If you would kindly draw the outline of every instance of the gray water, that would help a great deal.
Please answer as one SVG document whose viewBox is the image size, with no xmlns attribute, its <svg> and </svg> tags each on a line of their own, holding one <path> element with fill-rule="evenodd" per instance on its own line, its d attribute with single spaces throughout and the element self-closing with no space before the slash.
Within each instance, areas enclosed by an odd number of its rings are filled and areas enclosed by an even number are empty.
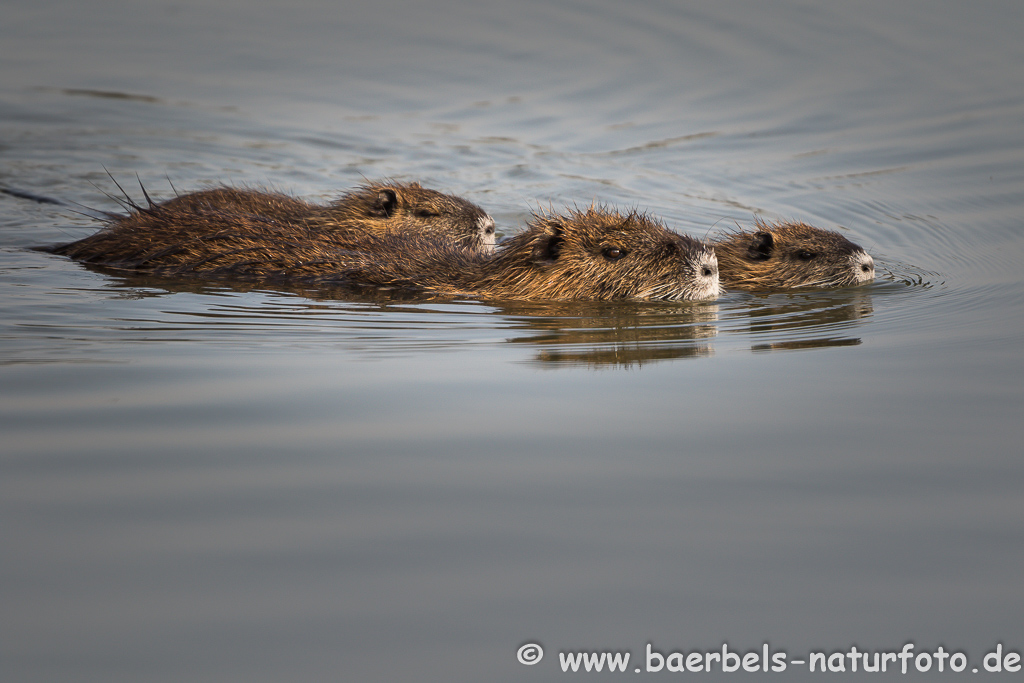
<svg viewBox="0 0 1024 683">
<path fill-rule="evenodd" d="M 912 678 L 986 677 L 985 654 L 1024 650 L 1024 410 L 1024 230 L 1024 7 L 1018 1 L 668 2 L 438 0 L 341 5 L 320 0 L 240 1 L 7 0 L 0 21 L 0 185 L 66 201 L 61 207 L 0 194 L 0 678 L 5 681 L 531 681 L 563 679 L 560 654 L 629 651 L 628 678 L 690 676 L 647 672 L 647 646 L 658 652 L 785 652 L 790 662 L 818 653 L 963 652 L 965 671 L 938 673 L 938 657 L 908 660 Z M 759 296 L 731 291 L 713 304 L 569 305 L 355 298 L 342 292 L 119 278 L 29 248 L 82 238 L 98 227 L 75 206 L 117 211 L 112 176 L 138 201 L 140 180 L 155 199 L 218 182 L 269 186 L 322 202 L 371 178 L 413 179 L 484 205 L 509 236 L 538 208 L 605 204 L 654 212 L 675 229 L 701 238 L 763 216 L 840 229 L 875 256 L 880 276 L 870 287 Z M 792 662 L 783 674 L 737 674 L 801 680 L 822 676 Z M 519 664 L 517 650 L 532 642 L 545 649 L 540 663 Z M 853 674 L 843 653 L 848 677 L 901 678 L 898 659 L 885 674 Z"/>
</svg>

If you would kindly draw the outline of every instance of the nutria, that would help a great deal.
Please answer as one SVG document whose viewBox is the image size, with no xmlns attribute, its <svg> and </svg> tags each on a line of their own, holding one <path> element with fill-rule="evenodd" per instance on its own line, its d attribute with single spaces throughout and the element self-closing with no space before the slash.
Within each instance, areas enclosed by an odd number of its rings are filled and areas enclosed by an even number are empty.
<svg viewBox="0 0 1024 683">
<path fill-rule="evenodd" d="M 719 295 L 718 270 L 714 249 L 692 238 L 670 231 L 652 217 L 634 212 L 625 215 L 609 209 L 592 207 L 584 211 L 572 210 L 565 215 L 536 213 L 525 231 L 501 243 L 492 254 L 471 253 L 421 236 L 383 237 L 364 252 L 334 255 L 336 260 L 318 279 L 339 279 L 351 284 L 412 289 L 447 296 L 473 296 L 493 299 L 574 301 L 593 300 L 658 300 L 669 301 L 713 299 Z"/>
<path fill-rule="evenodd" d="M 874 261 L 860 246 L 849 241 L 837 232 L 816 228 L 801 222 L 769 223 L 757 219 L 754 231 L 738 230 L 712 242 L 719 260 L 720 276 L 724 287 L 748 290 L 786 289 L 804 287 L 837 287 L 867 283 L 874 279 Z"/>
<path fill-rule="evenodd" d="M 424 232 L 366 234 L 355 247 L 322 240 L 282 239 L 277 222 L 252 215 L 211 212 L 190 212 L 190 231 L 205 232 L 199 222 L 207 221 L 217 228 L 206 231 L 216 248 L 193 249 L 188 245 L 180 245 L 129 265 L 106 264 L 132 273 L 176 277 L 220 277 L 310 285 L 386 289 L 443 297 L 464 296 L 514 300 L 684 300 L 713 299 L 719 295 L 717 263 L 712 247 L 666 229 L 654 219 L 638 213 L 622 214 L 606 209 L 591 208 L 562 215 L 536 215 L 525 231 L 504 241 L 491 254 L 468 250 Z"/>
<path fill-rule="evenodd" d="M 148 207 L 128 202 L 129 215 L 112 217 L 105 228 L 91 236 L 51 250 L 90 263 L 149 271 L 179 268 L 206 259 L 220 263 L 231 258 L 227 252 L 241 247 L 272 252 L 279 245 L 289 243 L 320 244 L 325 248 L 357 247 L 359 240 L 370 234 L 419 232 L 468 250 L 490 251 L 495 243 L 494 220 L 479 207 L 463 199 L 428 189 L 416 183 L 374 183 L 358 189 L 329 204 L 319 206 L 285 194 L 248 189 L 221 187 L 181 195 L 161 203 L 148 202 Z"/>
</svg>

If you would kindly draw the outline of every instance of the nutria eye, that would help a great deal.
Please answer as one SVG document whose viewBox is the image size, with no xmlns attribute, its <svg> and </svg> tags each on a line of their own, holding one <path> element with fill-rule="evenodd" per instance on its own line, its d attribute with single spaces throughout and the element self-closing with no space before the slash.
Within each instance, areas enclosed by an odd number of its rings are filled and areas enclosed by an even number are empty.
<svg viewBox="0 0 1024 683">
<path fill-rule="evenodd" d="M 440 214 L 436 212 L 432 211 L 428 209 L 419 209 L 414 211 L 414 216 L 421 218 L 434 218 L 439 216 Z"/>
<path fill-rule="evenodd" d="M 617 260 L 622 258 L 626 255 L 626 251 L 620 248 L 616 247 L 607 247 L 603 249 L 602 254 L 606 259 L 611 260 Z"/>
<path fill-rule="evenodd" d="M 796 255 L 798 259 L 805 260 L 810 260 L 816 257 L 815 253 L 805 250 L 800 250 Z"/>
</svg>

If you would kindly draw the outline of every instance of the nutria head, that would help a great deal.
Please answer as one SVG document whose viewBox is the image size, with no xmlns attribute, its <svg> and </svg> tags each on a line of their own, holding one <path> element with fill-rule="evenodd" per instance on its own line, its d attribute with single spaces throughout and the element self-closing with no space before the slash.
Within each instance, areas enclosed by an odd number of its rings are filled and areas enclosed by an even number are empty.
<svg viewBox="0 0 1024 683">
<path fill-rule="evenodd" d="M 496 241 L 494 220 L 481 208 L 462 198 L 422 187 L 418 182 L 408 183 L 373 183 L 354 190 L 326 206 L 319 208 L 311 219 L 319 225 L 349 230 L 354 227 L 375 232 L 418 232 L 452 240 L 454 245 L 476 251 L 491 251 Z"/>
<path fill-rule="evenodd" d="M 592 207 L 584 211 L 574 210 L 564 215 L 538 213 L 530 222 L 527 230 L 502 243 L 483 269 L 479 290 L 495 298 L 542 300 L 689 300 L 712 299 L 719 295 L 718 268 L 714 250 L 701 242 L 668 230 L 654 218 L 637 212 L 624 214 L 608 209 Z"/>
<path fill-rule="evenodd" d="M 874 280 L 874 261 L 860 246 L 849 241 L 839 233 L 818 228 L 800 222 L 778 223 L 772 224 L 757 220 L 753 231 L 739 230 L 713 242 L 719 261 L 721 279 L 724 286 L 749 290 L 786 289 L 804 287 L 839 287 L 866 283 Z"/>
</svg>

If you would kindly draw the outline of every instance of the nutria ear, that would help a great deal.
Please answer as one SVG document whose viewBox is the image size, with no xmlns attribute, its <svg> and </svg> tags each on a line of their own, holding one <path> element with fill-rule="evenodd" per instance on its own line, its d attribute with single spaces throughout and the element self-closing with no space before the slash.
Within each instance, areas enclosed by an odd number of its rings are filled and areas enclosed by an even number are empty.
<svg viewBox="0 0 1024 683">
<path fill-rule="evenodd" d="M 375 206 L 375 210 L 380 212 L 384 216 L 390 218 L 394 213 L 397 207 L 397 194 L 394 189 L 388 188 L 379 190 Z"/>
<path fill-rule="evenodd" d="M 559 257 L 561 248 L 564 241 L 561 229 L 557 228 L 550 233 L 542 235 L 535 243 L 532 253 L 534 261 L 542 263 L 550 263 L 556 261 Z"/>
<path fill-rule="evenodd" d="M 772 234 L 768 232 L 761 231 L 754 234 L 748 246 L 747 257 L 753 260 L 764 260 L 771 257 L 774 246 L 774 242 Z"/>
</svg>

